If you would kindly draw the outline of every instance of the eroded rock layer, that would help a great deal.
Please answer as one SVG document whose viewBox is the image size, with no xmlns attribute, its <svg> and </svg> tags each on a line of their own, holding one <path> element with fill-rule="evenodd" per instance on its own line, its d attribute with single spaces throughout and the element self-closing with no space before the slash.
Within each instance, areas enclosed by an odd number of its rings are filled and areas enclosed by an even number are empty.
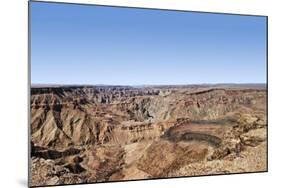
<svg viewBox="0 0 281 188">
<path fill-rule="evenodd" d="M 267 91 L 262 87 L 245 86 L 241 87 L 225 86 L 170 86 L 140 87 L 118 86 L 61 86 L 59 87 L 36 87 L 31 89 L 31 184 L 35 186 L 108 181 L 196 175 L 259 171 L 267 171 L 266 145 L 267 135 L 267 109 L 266 105 Z"/>
</svg>

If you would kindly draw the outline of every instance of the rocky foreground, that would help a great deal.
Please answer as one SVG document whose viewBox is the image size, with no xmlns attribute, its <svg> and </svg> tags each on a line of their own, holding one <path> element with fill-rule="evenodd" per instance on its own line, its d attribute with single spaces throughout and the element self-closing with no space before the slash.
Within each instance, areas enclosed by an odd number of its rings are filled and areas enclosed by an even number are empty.
<svg viewBox="0 0 281 188">
<path fill-rule="evenodd" d="M 267 92 L 265 88 L 256 85 L 236 86 L 227 85 L 211 86 L 207 85 L 201 86 L 166 86 L 140 87 L 118 86 L 70 86 L 32 87 L 31 94 L 31 186 L 37 186 L 127 180 L 200 175 L 263 171 L 267 171 Z"/>
</svg>

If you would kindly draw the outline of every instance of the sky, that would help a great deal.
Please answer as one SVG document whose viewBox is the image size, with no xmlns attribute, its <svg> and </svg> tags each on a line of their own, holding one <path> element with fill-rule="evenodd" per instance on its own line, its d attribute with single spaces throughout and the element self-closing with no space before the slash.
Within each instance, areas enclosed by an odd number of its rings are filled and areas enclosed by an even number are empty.
<svg viewBox="0 0 281 188">
<path fill-rule="evenodd" d="M 146 85 L 189 84 L 218 83 L 266 83 L 266 17 L 256 16 L 247 16 L 205 13 L 128 8 L 124 8 L 36 2 L 31 2 L 30 8 L 31 36 L 31 84 L 91 84 L 120 85 Z"/>
</svg>

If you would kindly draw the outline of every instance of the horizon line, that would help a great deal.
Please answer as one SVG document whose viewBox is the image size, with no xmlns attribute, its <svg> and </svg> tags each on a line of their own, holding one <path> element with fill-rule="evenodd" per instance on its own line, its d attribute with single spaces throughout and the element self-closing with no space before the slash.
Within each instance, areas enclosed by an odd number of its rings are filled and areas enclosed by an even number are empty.
<svg viewBox="0 0 281 188">
<path fill-rule="evenodd" d="M 35 85 L 43 85 L 64 86 L 176 86 L 193 85 L 224 85 L 228 84 L 235 85 L 245 85 L 249 84 L 250 85 L 263 84 L 265 85 L 269 83 L 265 82 L 218 82 L 216 83 L 189 83 L 185 84 L 183 83 L 177 84 L 168 84 L 170 83 L 164 84 L 92 84 L 88 83 L 78 84 L 75 83 L 71 84 L 51 83 L 30 83 L 30 86 Z"/>
</svg>

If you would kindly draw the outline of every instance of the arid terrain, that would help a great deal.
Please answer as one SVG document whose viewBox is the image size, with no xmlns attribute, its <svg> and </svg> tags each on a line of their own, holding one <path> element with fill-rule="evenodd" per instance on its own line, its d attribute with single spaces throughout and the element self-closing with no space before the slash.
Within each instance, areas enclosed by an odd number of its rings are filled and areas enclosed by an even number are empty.
<svg viewBox="0 0 281 188">
<path fill-rule="evenodd" d="M 99 182 L 186 176 L 264 171 L 267 171 L 267 93 L 266 86 L 261 84 L 246 84 L 242 85 L 223 84 L 217 85 L 155 86 L 141 86 L 137 87 L 121 86 L 50 86 L 37 85 L 31 87 L 31 124 L 30 130 L 31 150 L 30 169 L 31 175 L 30 180 L 32 186 Z"/>
</svg>

